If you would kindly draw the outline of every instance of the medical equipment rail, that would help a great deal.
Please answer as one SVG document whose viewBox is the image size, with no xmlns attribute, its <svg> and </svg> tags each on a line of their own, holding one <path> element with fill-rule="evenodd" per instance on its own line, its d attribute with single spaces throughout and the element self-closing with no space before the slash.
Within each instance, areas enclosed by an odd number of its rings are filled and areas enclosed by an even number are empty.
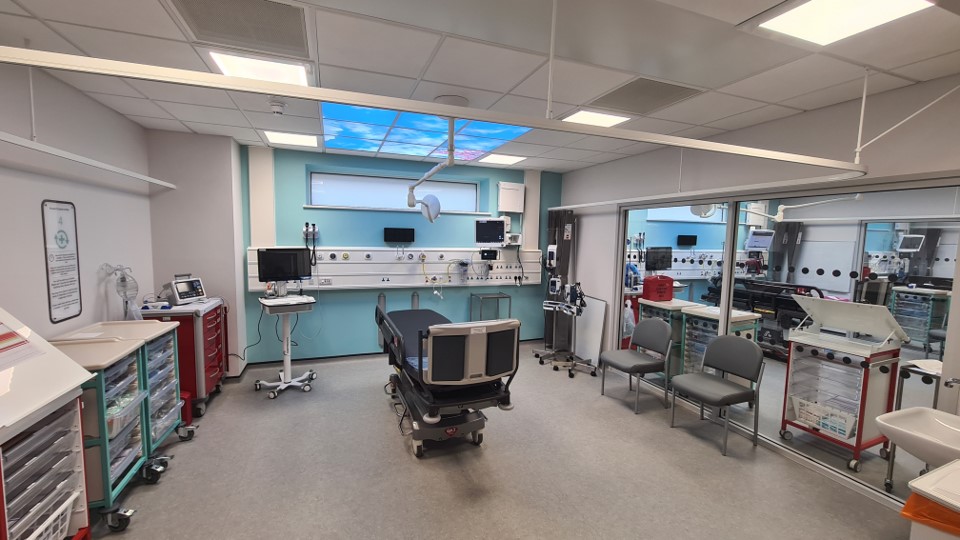
<svg viewBox="0 0 960 540">
<path fill-rule="evenodd" d="M 851 451 L 853 456 L 847 463 L 847 468 L 857 473 L 862 470 L 861 455 L 864 450 L 881 444 L 880 457 L 887 457 L 888 439 L 879 432 L 874 418 L 892 410 L 901 343 L 910 339 L 885 306 L 861 304 L 795 295 L 795 299 L 809 316 L 790 332 L 790 351 L 788 356 L 780 434 L 783 439 L 791 440 L 794 434 L 786 428 L 792 427 Z M 825 329 L 850 335 L 871 336 L 878 341 L 870 341 L 822 331 Z M 805 328 L 803 323 L 811 319 L 814 324 Z"/>
<path fill-rule="evenodd" d="M 1 308 L 0 311 L 4 346 L 0 348 L 0 381 L 6 381 L 0 396 L 0 540 L 48 540 L 74 536 L 85 537 L 89 533 L 80 410 L 81 385 L 92 376 Z M 11 356 L 21 355 L 19 360 L 10 361 Z"/>
</svg>

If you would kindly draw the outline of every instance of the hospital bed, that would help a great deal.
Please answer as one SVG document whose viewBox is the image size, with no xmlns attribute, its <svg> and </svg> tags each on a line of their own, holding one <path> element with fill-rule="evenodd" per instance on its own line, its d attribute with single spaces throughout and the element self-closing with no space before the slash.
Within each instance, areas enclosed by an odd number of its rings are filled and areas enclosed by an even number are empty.
<svg viewBox="0 0 960 540">
<path fill-rule="evenodd" d="M 496 406 L 504 410 L 512 409 L 509 387 L 518 368 L 519 320 L 511 319 L 462 323 L 453 323 L 435 311 L 425 309 L 403 310 L 387 312 L 378 306 L 375 313 L 375 320 L 383 338 L 384 348 L 395 371 L 385 389 L 394 399 L 401 433 L 405 435 L 402 422 L 409 416 L 412 429 L 413 453 L 418 458 L 424 455 L 423 440 L 443 441 L 451 438 L 468 436 L 475 445 L 481 445 L 486 417 L 480 409 Z"/>
</svg>

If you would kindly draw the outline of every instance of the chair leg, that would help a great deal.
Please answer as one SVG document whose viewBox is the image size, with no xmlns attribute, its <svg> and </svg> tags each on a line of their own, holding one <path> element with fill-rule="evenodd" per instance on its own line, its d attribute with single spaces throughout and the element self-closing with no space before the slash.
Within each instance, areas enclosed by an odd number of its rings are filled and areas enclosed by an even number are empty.
<svg viewBox="0 0 960 540">
<path fill-rule="evenodd" d="M 603 363 L 603 364 L 601 368 L 601 395 L 605 395 L 605 376 L 607 369 L 606 363 Z"/>
<path fill-rule="evenodd" d="M 638 376 L 638 380 L 637 387 L 635 395 L 635 405 L 634 410 L 635 408 L 635 414 L 639 414 L 639 398 L 640 392 L 639 387 L 640 389 L 639 382 L 639 373 Z"/>
<path fill-rule="evenodd" d="M 667 408 L 669 407 L 668 398 L 668 389 L 669 385 L 666 376 L 664 379 L 664 407 Z"/>
<path fill-rule="evenodd" d="M 700 415 L 700 420 L 704 420 L 704 406 L 703 402 L 700 402 L 700 407 L 699 411 Z"/>
<path fill-rule="evenodd" d="M 758 433 L 759 411 L 759 392 L 756 392 L 754 402 L 754 424 L 753 445 L 755 448 L 758 444 Z"/>
<path fill-rule="evenodd" d="M 729 422 L 728 407 L 723 407 L 725 408 L 720 409 L 724 414 L 724 427 L 722 447 L 722 455 L 726 457 L 727 451 L 727 445 Z"/>
<path fill-rule="evenodd" d="M 633 391 L 633 375 L 629 373 L 628 374 L 628 380 L 629 390 Z"/>
<path fill-rule="evenodd" d="M 673 428 L 674 426 L 676 406 L 675 407 L 676 401 L 676 390 L 674 387 L 672 394 L 672 401 L 671 412 L 670 427 Z"/>
</svg>

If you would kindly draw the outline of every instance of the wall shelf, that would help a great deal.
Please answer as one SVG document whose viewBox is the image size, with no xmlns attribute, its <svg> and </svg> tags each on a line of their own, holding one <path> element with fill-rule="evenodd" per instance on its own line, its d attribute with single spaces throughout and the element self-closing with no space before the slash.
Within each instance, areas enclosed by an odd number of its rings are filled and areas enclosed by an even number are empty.
<svg viewBox="0 0 960 540">
<path fill-rule="evenodd" d="M 144 175 L 14 135 L 0 130 L 0 166 L 25 172 L 72 180 L 101 187 L 140 194 L 147 194 L 166 189 L 176 189 L 175 185 Z"/>
</svg>

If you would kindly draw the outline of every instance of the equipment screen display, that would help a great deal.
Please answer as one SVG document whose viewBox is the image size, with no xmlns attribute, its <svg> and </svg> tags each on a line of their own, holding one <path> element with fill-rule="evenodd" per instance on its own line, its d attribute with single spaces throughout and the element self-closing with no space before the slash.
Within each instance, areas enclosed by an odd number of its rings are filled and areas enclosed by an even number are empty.
<svg viewBox="0 0 960 540">
<path fill-rule="evenodd" d="M 177 282 L 176 285 L 177 292 L 182 295 L 191 292 L 193 289 L 191 282 Z"/>
<path fill-rule="evenodd" d="M 476 220 L 476 229 L 475 240 L 477 245 L 503 245 L 505 238 L 505 225 L 503 220 Z"/>
<path fill-rule="evenodd" d="M 763 229 L 750 229 L 745 246 L 745 250 L 760 251 L 768 251 L 772 243 L 774 232 L 773 230 Z"/>
<path fill-rule="evenodd" d="M 660 271 L 670 269 L 672 266 L 673 251 L 671 247 L 651 247 L 646 249 L 645 270 L 650 271 Z"/>
<path fill-rule="evenodd" d="M 924 236 L 922 235 L 903 235 L 900 240 L 897 250 L 899 252 L 918 252 L 923 244 Z"/>
<path fill-rule="evenodd" d="M 384 228 L 384 243 L 413 243 L 415 238 L 415 230 L 412 228 Z"/>
<path fill-rule="evenodd" d="M 306 248 L 260 248 L 258 252 L 258 278 L 260 282 L 285 281 L 307 279 L 311 278 L 310 250 Z"/>
<path fill-rule="evenodd" d="M 696 246 L 697 242 L 697 235 L 677 235 L 677 246 L 681 247 L 685 247 Z"/>
</svg>

